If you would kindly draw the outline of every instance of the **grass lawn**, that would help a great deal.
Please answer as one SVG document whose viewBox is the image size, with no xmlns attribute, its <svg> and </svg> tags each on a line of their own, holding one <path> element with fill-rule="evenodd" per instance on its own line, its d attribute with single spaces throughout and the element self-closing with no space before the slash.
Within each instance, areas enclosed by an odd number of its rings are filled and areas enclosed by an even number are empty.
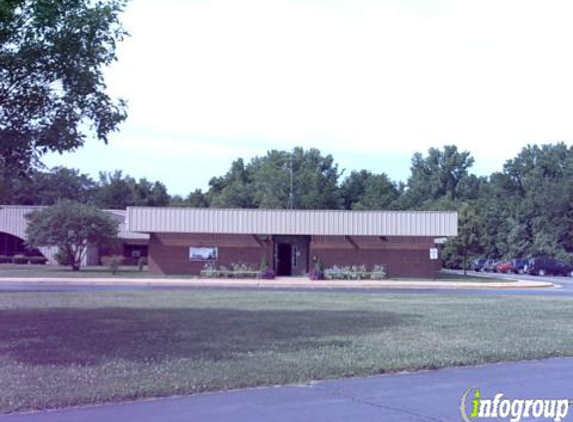
<svg viewBox="0 0 573 422">
<path fill-rule="evenodd" d="M 32 292 L 0 292 L 0 412 L 6 412 L 191 393 L 265 385 L 305 382 L 312 380 L 375 374 L 392 371 L 573 355 L 573 299 L 564 297 L 508 297 L 439 295 L 245 291 L 169 291 Z"/>
<path fill-rule="evenodd" d="M 85 278 L 151 278 L 196 278 L 196 276 L 190 275 L 162 275 L 152 274 L 146 271 L 139 271 L 137 266 L 121 266 L 115 276 L 106 266 L 93 266 L 83 267 L 78 271 L 72 271 L 70 267 L 63 267 L 55 265 L 33 265 L 27 264 L 23 265 L 13 264 L 0 264 L 0 278 L 22 277 L 27 278 L 45 277 L 50 278 L 76 278 L 80 279 Z"/>
<path fill-rule="evenodd" d="M 88 278 L 121 278 L 164 279 L 185 278 L 194 279 L 198 276 L 190 275 L 164 275 L 152 274 L 145 270 L 141 272 L 136 266 L 121 266 L 119 270 L 114 276 L 106 266 L 95 266 L 83 267 L 79 272 L 73 271 L 67 267 L 62 267 L 54 265 L 34 265 L 0 264 L 0 278 L 34 278 L 38 277 L 45 278 L 75 278 L 79 279 Z M 444 281 L 477 282 L 498 282 L 498 279 L 473 276 L 469 274 L 466 276 L 444 272 L 436 272 L 435 277 L 424 281 Z M 407 281 L 422 280 L 419 278 L 398 278 L 391 280 L 400 281 Z M 347 282 L 351 283 L 354 281 L 350 280 Z M 506 279 L 505 282 L 512 282 Z"/>
</svg>

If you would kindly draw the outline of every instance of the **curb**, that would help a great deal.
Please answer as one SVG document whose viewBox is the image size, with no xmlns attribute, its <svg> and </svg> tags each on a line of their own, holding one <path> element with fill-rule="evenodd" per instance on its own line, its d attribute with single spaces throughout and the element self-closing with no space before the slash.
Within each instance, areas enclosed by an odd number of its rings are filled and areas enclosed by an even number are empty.
<svg viewBox="0 0 573 422">
<path fill-rule="evenodd" d="M 133 279 L 119 278 L 115 279 L 95 278 L 88 279 L 60 278 L 15 278 L 0 278 L 0 283 L 28 283 L 86 285 L 158 286 L 173 287 L 181 286 L 194 287 L 239 287 L 274 288 L 303 289 L 324 288 L 329 289 L 340 288 L 360 290 L 365 289 L 485 289 L 493 290 L 508 289 L 550 288 L 556 286 L 552 283 L 524 280 L 518 280 L 507 282 L 473 282 L 411 281 L 390 281 L 368 282 L 346 281 L 309 281 L 304 278 L 300 281 L 275 279 L 275 280 L 262 281 L 257 279 L 243 279 L 230 281 L 226 280 L 206 279 Z"/>
</svg>

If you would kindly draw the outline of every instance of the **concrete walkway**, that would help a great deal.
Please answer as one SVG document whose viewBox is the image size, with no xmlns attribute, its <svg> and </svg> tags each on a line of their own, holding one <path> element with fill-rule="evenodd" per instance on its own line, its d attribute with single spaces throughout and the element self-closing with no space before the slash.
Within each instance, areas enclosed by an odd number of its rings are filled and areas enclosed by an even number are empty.
<svg viewBox="0 0 573 422">
<path fill-rule="evenodd" d="M 321 422 L 375 422 L 386 421 L 391 422 L 434 421 L 452 422 L 461 420 L 460 407 L 462 397 L 469 388 L 480 387 L 482 398 L 491 400 L 499 392 L 509 399 L 573 399 L 573 358 L 510 363 L 399 374 L 321 382 L 305 385 L 253 389 L 162 399 L 14 415 L 0 417 L 0 422 L 122 422 L 126 421 L 149 422 Z M 573 408 L 570 407 L 564 421 L 573 421 Z M 509 419 L 488 418 L 489 422 Z"/>
<path fill-rule="evenodd" d="M 244 287 L 273 288 L 300 288 L 309 289 L 316 288 L 323 289 L 327 288 L 340 289 L 456 289 L 521 289 L 554 287 L 552 283 L 547 281 L 513 280 L 486 281 L 482 282 L 472 281 L 438 281 L 404 280 L 399 281 L 389 280 L 374 281 L 370 280 L 311 280 L 307 278 L 287 277 L 280 277 L 273 280 L 247 279 L 190 279 L 160 278 L 156 279 L 146 278 L 139 279 L 127 278 L 78 278 L 34 277 L 8 278 L 0 278 L 0 283 L 50 283 L 65 284 L 105 285 L 162 286 Z"/>
</svg>

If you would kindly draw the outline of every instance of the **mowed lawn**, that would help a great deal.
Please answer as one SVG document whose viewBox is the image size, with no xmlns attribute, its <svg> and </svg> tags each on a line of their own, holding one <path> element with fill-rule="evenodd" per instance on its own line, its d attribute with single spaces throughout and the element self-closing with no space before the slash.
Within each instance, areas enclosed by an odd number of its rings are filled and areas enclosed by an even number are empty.
<svg viewBox="0 0 573 422">
<path fill-rule="evenodd" d="M 385 372 L 559 356 L 573 356 L 573 299 L 544 297 L 501 297 L 409 294 L 254 291 L 170 291 L 55 292 L 0 293 L 0 412 L 8 412 L 193 393 L 265 385 L 307 382 L 311 380 L 377 374 Z"/>
</svg>

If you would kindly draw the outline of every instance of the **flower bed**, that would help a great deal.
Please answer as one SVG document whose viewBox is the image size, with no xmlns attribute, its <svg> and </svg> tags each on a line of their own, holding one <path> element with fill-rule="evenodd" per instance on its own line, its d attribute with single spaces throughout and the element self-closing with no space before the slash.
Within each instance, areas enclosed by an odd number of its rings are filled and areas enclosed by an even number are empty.
<svg viewBox="0 0 573 422">
<path fill-rule="evenodd" d="M 309 278 L 312 280 L 319 280 L 323 279 L 330 280 L 381 280 L 387 278 L 387 273 L 385 267 L 382 265 L 375 265 L 370 270 L 364 265 L 359 266 L 355 265 L 353 266 L 334 266 L 323 270 L 317 269 L 309 273 Z"/>
<path fill-rule="evenodd" d="M 265 279 L 274 279 L 275 275 L 274 271 L 266 269 L 257 270 L 255 265 L 243 263 L 231 264 L 231 268 L 223 266 L 218 267 L 212 263 L 207 263 L 200 273 L 201 277 L 206 278 L 244 279 L 254 278 Z"/>
</svg>

